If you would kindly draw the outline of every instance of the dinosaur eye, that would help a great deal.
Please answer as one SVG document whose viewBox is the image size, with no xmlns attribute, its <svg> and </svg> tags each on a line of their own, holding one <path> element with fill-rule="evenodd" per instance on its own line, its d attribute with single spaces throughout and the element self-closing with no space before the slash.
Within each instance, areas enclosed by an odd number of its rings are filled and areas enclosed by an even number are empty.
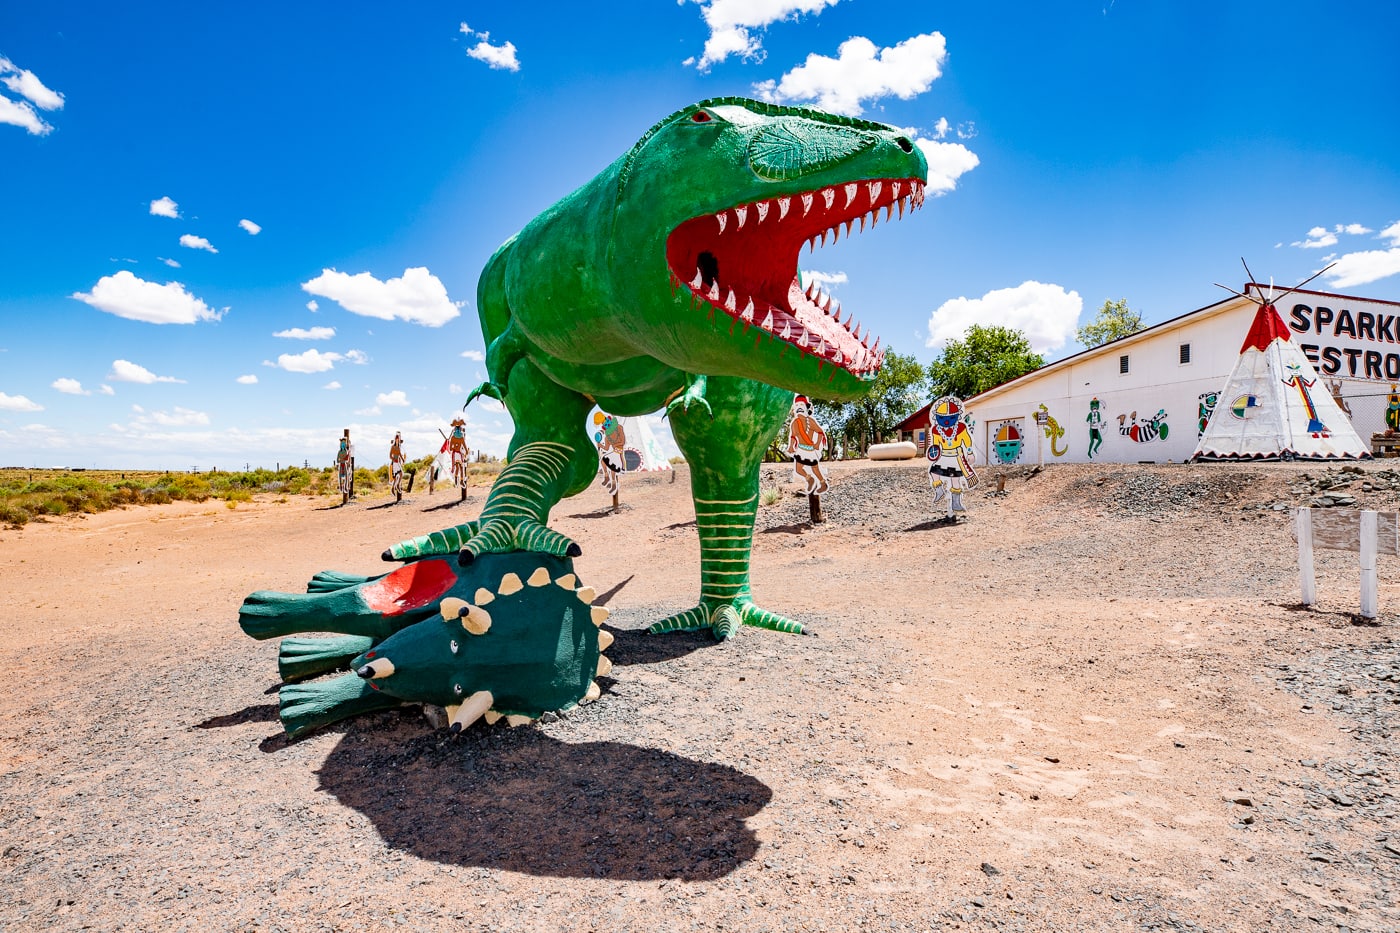
<svg viewBox="0 0 1400 933">
<path fill-rule="evenodd" d="M 458 653 L 459 649 L 458 641 L 454 640 L 450 640 L 450 648 L 453 654 Z"/>
<path fill-rule="evenodd" d="M 702 110 L 694 113 L 691 117 L 691 121 L 694 123 L 701 124 L 711 122 L 712 118 L 708 112 Z"/>
<path fill-rule="evenodd" d="M 453 684 L 453 690 L 455 695 L 460 696 L 463 694 L 464 690 L 461 684 Z"/>
</svg>

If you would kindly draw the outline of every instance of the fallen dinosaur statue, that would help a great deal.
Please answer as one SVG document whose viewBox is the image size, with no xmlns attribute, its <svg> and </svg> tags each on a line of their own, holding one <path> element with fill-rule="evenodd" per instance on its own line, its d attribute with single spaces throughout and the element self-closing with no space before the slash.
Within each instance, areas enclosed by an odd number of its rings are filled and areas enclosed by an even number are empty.
<svg viewBox="0 0 1400 933">
<path fill-rule="evenodd" d="M 467 670 L 437 630 L 454 621 L 467 592 L 499 593 L 503 560 L 524 580 L 543 567 L 556 580 L 580 547 L 546 525 L 555 504 L 588 488 L 599 466 L 585 420 L 594 404 L 619 417 L 665 411 L 690 469 L 701 554 L 699 603 L 649 626 L 652 633 L 703 629 L 727 640 L 744 624 L 802 634 L 802 623 L 759 607 L 750 593 L 749 568 L 762 456 L 788 416 L 794 393 L 836 401 L 857 399 L 872 387 L 884 356 L 852 316 L 817 286 L 801 287 L 798 254 L 923 205 L 927 166 L 921 151 L 898 129 L 878 123 L 735 97 L 696 103 L 665 118 L 598 176 L 536 217 L 492 256 L 481 276 L 477 293 L 489 380 L 468 396 L 500 399 L 515 422 L 506 465 L 492 487 L 478 521 L 442 532 L 429 550 L 456 549 L 466 585 L 440 585 L 450 561 L 402 547 L 384 556 L 414 562 L 374 582 L 323 575 L 320 586 L 346 585 L 304 598 L 254 593 L 240 618 L 248 632 L 258 638 L 314 629 L 356 636 L 328 645 L 283 645 L 283 669 L 307 675 L 305 655 L 326 670 L 349 663 L 358 672 L 338 680 L 283 687 L 282 720 L 293 733 L 398 699 L 434 702 L 449 671 Z M 480 707 L 525 718 L 586 699 L 596 659 L 593 631 L 575 638 L 574 607 L 543 584 L 553 601 L 492 610 L 492 634 L 508 625 L 521 641 L 492 659 L 502 670 L 489 678 L 480 664 L 452 680 L 465 691 L 453 720 L 461 726 Z M 545 642 L 580 655 L 566 665 L 569 690 L 511 677 L 542 662 Z M 419 636 L 400 623 L 411 612 L 376 595 L 386 585 L 405 588 L 403 598 L 432 626 Z M 302 604 L 319 596 L 318 610 L 308 614 Z"/>
</svg>

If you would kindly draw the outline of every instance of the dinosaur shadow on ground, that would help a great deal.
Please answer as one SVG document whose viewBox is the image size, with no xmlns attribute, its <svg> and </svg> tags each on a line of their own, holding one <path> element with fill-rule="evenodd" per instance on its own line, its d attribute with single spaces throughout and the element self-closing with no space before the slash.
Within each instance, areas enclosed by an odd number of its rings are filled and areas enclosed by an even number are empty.
<svg viewBox="0 0 1400 933">
<path fill-rule="evenodd" d="M 664 751 L 610 741 L 566 743 L 530 727 L 515 730 L 477 725 L 456 738 L 443 731 L 424 733 L 421 715 L 393 711 L 366 717 L 346 733 L 319 769 L 320 788 L 366 817 L 390 848 L 443 864 L 501 870 L 547 877 L 704 881 L 724 877 L 755 856 L 759 840 L 745 822 L 770 802 L 772 790 L 759 780 L 727 765 L 699 762 Z"/>
</svg>

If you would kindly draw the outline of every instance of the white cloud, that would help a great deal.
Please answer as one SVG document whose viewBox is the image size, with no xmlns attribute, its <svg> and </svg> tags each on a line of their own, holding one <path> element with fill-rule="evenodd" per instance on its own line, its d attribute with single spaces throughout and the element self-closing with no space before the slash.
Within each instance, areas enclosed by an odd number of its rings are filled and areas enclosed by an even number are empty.
<svg viewBox="0 0 1400 933">
<path fill-rule="evenodd" d="M 9 90 L 24 97 L 41 109 L 48 111 L 62 109 L 64 105 L 64 96 L 60 93 L 50 90 L 33 72 L 17 67 L 8 58 L 0 57 L 0 74 L 5 85 Z"/>
<path fill-rule="evenodd" d="M 354 414 L 358 416 L 372 417 L 381 415 L 382 413 L 380 408 L 376 406 L 367 408 L 354 410 Z"/>
<path fill-rule="evenodd" d="M 116 394 L 114 389 L 110 385 L 102 384 L 98 390 L 101 395 L 112 396 Z"/>
<path fill-rule="evenodd" d="M 273 366 L 290 372 L 305 373 L 314 373 L 330 371 L 336 363 L 346 358 L 342 355 L 334 352 L 327 352 L 323 353 L 313 348 L 307 350 L 300 354 L 280 354 L 275 362 L 265 361 L 264 365 Z"/>
<path fill-rule="evenodd" d="M 702 16 L 710 31 L 702 56 L 696 64 L 699 70 L 706 71 L 714 64 L 722 62 L 731 55 L 737 55 L 746 60 L 762 58 L 761 40 L 751 30 L 759 30 L 781 20 L 794 20 L 803 14 L 818 14 L 828 6 L 834 5 L 840 0 L 707 0 L 691 0 L 701 5 Z M 686 64 L 692 63 L 695 59 L 688 59 Z"/>
<path fill-rule="evenodd" d="M 180 268 L 181 264 L 176 260 L 170 258 L 158 257 L 159 260 L 168 266 L 174 268 Z"/>
<path fill-rule="evenodd" d="M 337 390 L 343 387 L 338 381 L 333 380 L 325 385 L 322 389 L 329 390 Z"/>
<path fill-rule="evenodd" d="M 166 195 L 151 201 L 149 207 L 149 214 L 156 216 L 160 216 L 170 218 L 177 218 L 180 216 L 177 203 Z"/>
<path fill-rule="evenodd" d="M 776 102 L 813 101 L 822 109 L 843 114 L 857 115 L 863 112 L 864 103 L 892 95 L 906 101 L 926 91 L 941 74 L 942 65 L 947 56 L 946 43 L 942 33 L 933 32 L 908 38 L 892 47 L 877 48 L 873 42 L 862 36 L 849 38 L 839 46 L 837 59 L 810 53 L 805 63 L 786 73 L 777 82 L 770 80 L 753 85 L 756 95 L 765 100 Z"/>
<path fill-rule="evenodd" d="M 121 359 L 113 361 L 111 372 L 106 377 L 112 381 L 144 384 L 163 383 L 175 383 L 184 384 L 185 380 L 167 376 L 158 376 L 140 365 Z"/>
<path fill-rule="evenodd" d="M 1372 250 L 1356 252 L 1343 255 L 1325 275 L 1333 287 L 1347 287 L 1367 284 L 1400 272 L 1400 247 L 1384 250 Z"/>
<path fill-rule="evenodd" d="M 376 396 L 376 405 L 382 406 L 403 407 L 408 407 L 410 403 L 405 393 L 401 390 L 394 390 L 387 393 L 381 393 Z"/>
<path fill-rule="evenodd" d="M 803 270 L 799 272 L 800 280 L 805 287 L 815 282 L 829 291 L 831 286 L 845 284 L 849 281 L 847 273 L 840 271 L 831 273 L 814 270 Z"/>
<path fill-rule="evenodd" d="M 947 301 L 930 315 L 927 344 L 931 347 L 962 338 L 971 324 L 998 325 L 1022 331 L 1036 353 L 1059 349 L 1075 336 L 1078 318 L 1083 308 L 1082 297 L 1075 291 L 1066 292 L 1061 286 L 1033 281 L 1027 281 L 1016 287 L 991 291 L 979 299 L 961 297 Z"/>
<path fill-rule="evenodd" d="M 460 26 L 459 31 L 466 36 L 478 35 L 478 43 L 465 53 L 470 57 L 483 62 L 493 69 L 500 69 L 518 72 L 520 68 L 516 48 L 512 42 L 508 41 L 496 46 L 489 44 L 490 33 L 472 30 L 464 21 Z"/>
<path fill-rule="evenodd" d="M 257 384 L 259 380 L 255 374 L 245 374 L 237 377 L 235 381 L 240 384 L 249 385 Z"/>
<path fill-rule="evenodd" d="M 32 401 L 23 395 L 12 396 L 0 391 L 0 410 L 20 412 L 35 412 L 44 410 L 43 406 Z"/>
<path fill-rule="evenodd" d="M 1377 235 L 1381 239 L 1389 240 L 1391 246 L 1400 246 L 1400 221 L 1398 221 L 1383 230 Z"/>
<path fill-rule="evenodd" d="M 431 327 L 438 327 L 459 316 L 463 302 L 451 302 L 441 281 L 425 267 L 406 268 L 402 277 L 381 281 L 367 272 L 351 275 L 324 268 L 321 275 L 300 286 L 309 293 L 333 300 L 352 313 L 384 320 L 398 319 Z"/>
<path fill-rule="evenodd" d="M 179 242 L 181 246 L 194 249 L 202 249 L 217 254 L 218 252 L 206 238 L 189 234 L 185 234 L 180 237 Z"/>
<path fill-rule="evenodd" d="M 349 362 L 359 365 L 363 365 L 368 363 L 369 359 L 368 355 L 361 351 L 353 349 L 346 352 L 345 359 Z"/>
<path fill-rule="evenodd" d="M 949 131 L 950 127 L 949 121 L 944 117 L 940 117 L 934 126 L 934 139 L 943 139 Z"/>
<path fill-rule="evenodd" d="M 292 328 L 273 333 L 272 336 L 280 338 L 308 340 L 323 340 L 333 338 L 336 333 L 335 328 L 318 326 L 307 329 L 301 328 Z"/>
<path fill-rule="evenodd" d="M 306 302 L 306 307 L 313 313 L 317 312 L 319 308 L 319 304 L 313 299 Z"/>
<path fill-rule="evenodd" d="M 450 383 L 447 391 L 452 395 L 460 395 L 464 393 L 463 387 L 455 383 Z"/>
<path fill-rule="evenodd" d="M 977 136 L 977 130 L 974 122 L 969 121 L 958 124 L 956 131 L 956 135 L 961 139 L 970 139 Z"/>
<path fill-rule="evenodd" d="M 261 226 L 251 220 L 243 219 L 239 221 L 238 226 L 243 229 L 248 233 L 255 236 L 261 232 Z"/>
<path fill-rule="evenodd" d="M 1374 232 L 1362 224 L 1337 224 L 1331 229 L 1321 226 L 1316 226 L 1308 231 L 1304 240 L 1294 242 L 1290 245 L 1305 249 L 1330 247 L 1339 243 L 1339 235 L 1363 235 Z"/>
<path fill-rule="evenodd" d="M 484 354 L 481 350 L 464 350 L 460 355 L 461 357 L 480 362 L 484 361 Z"/>
<path fill-rule="evenodd" d="M 204 320 L 219 320 L 227 308 L 217 312 L 187 291 L 181 283 L 171 282 L 162 285 L 141 279 L 126 269 L 109 276 L 102 277 L 89 293 L 76 293 L 70 296 L 101 310 L 123 318 L 158 324 L 189 324 Z"/>
<path fill-rule="evenodd" d="M 183 427 L 208 425 L 211 421 L 206 413 L 177 406 L 171 411 L 155 411 L 147 413 L 139 406 L 134 405 L 133 410 L 136 414 L 131 423 L 130 427 Z"/>
<path fill-rule="evenodd" d="M 52 388 L 62 393 L 72 395 L 88 395 L 92 393 L 85 391 L 79 381 L 74 379 L 64 377 L 55 380 L 51 385 Z"/>
<path fill-rule="evenodd" d="M 23 101 L 14 101 L 0 94 L 0 124 L 16 125 L 25 129 L 32 135 L 44 136 L 53 131 L 53 126 L 42 119 L 29 104 Z"/>
<path fill-rule="evenodd" d="M 922 151 L 928 164 L 927 191 L 935 196 L 944 195 L 956 187 L 957 179 L 980 164 L 980 158 L 960 143 L 947 143 L 916 137 L 914 142 Z"/>
</svg>

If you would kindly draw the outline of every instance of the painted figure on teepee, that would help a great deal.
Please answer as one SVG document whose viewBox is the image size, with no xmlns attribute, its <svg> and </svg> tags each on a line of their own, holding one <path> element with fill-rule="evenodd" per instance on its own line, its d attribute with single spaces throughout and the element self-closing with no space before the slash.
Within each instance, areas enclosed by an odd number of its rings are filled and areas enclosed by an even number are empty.
<svg viewBox="0 0 1400 933">
<path fill-rule="evenodd" d="M 264 638 L 293 624 L 383 640 L 410 610 L 431 616 L 393 636 L 411 642 L 379 666 L 361 644 L 304 649 L 325 663 L 353 664 L 367 691 L 303 684 L 282 703 L 311 704 L 333 719 L 389 694 L 408 701 L 450 683 L 459 726 L 488 708 L 525 717 L 585 699 L 597 669 L 596 626 L 575 624 L 586 605 L 567 568 L 579 545 L 546 524 L 556 503 L 587 488 L 598 471 L 598 451 L 586 426 L 593 405 L 623 418 L 664 410 L 690 471 L 700 549 L 698 604 L 655 622 L 647 631 L 706 630 L 725 640 L 746 625 L 802 634 L 803 624 L 757 605 L 748 578 L 762 458 L 786 419 L 793 392 L 847 402 L 869 392 L 884 359 L 879 345 L 815 283 L 804 291 L 796 264 L 801 250 L 902 216 L 923 204 L 928 167 L 920 148 L 899 128 L 856 118 L 738 98 L 719 98 L 682 108 L 658 122 L 600 174 L 535 218 L 492 255 L 479 281 L 477 305 L 486 345 L 487 381 L 469 394 L 501 400 L 515 424 L 506 459 L 478 519 L 387 551 L 388 559 L 413 561 L 379 580 L 347 582 L 345 597 L 303 601 L 254 593 L 244 627 Z M 493 623 L 485 636 L 475 636 L 467 624 L 486 602 Z M 507 590 L 545 600 L 539 609 L 501 599 Z M 518 664 L 538 672 L 515 686 L 507 675 Z M 462 667 L 467 651 L 493 672 Z"/>
<path fill-rule="evenodd" d="M 798 479 L 805 481 L 807 495 L 822 495 L 830 487 L 820 468 L 820 463 L 825 453 L 828 441 L 825 429 L 812 415 L 812 405 L 805 396 L 799 395 L 794 399 L 786 449 L 793 459 L 794 471 Z"/>
<path fill-rule="evenodd" d="M 956 520 L 956 513 L 966 513 L 961 497 L 965 489 L 977 484 L 977 476 L 973 466 L 974 453 L 971 435 L 967 428 L 962 400 L 951 396 L 943 396 L 935 401 L 931 409 L 930 441 L 927 453 L 929 462 L 928 475 L 935 505 L 947 501 L 946 520 Z"/>
<path fill-rule="evenodd" d="M 593 421 L 595 428 L 594 439 L 597 446 L 600 465 L 600 476 L 602 485 L 609 494 L 615 497 L 619 495 L 621 476 L 628 469 L 625 457 L 627 437 L 620 420 L 602 411 L 594 412 Z"/>
<path fill-rule="evenodd" d="M 1218 413 L 1208 421 L 1192 459 L 1220 460 L 1241 459 L 1369 459 L 1371 454 L 1329 392 L 1311 391 L 1319 377 L 1276 310 L 1276 302 L 1311 279 L 1276 297 L 1270 284 L 1267 297 L 1234 292 L 1254 302 L 1258 307 L 1236 364 L 1218 396 L 1229 404 L 1229 414 Z"/>
</svg>

